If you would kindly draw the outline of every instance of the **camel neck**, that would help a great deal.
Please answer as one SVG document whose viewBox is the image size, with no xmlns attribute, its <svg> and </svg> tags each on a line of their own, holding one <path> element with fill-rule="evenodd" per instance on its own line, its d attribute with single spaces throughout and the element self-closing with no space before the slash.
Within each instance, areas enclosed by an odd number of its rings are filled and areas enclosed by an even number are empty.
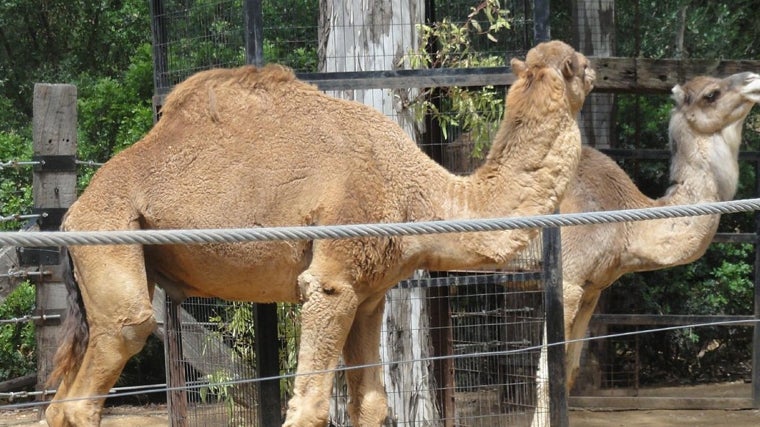
<svg viewBox="0 0 760 427">
<path fill-rule="evenodd" d="M 670 171 L 671 185 L 662 200 L 663 204 L 681 204 L 731 200 L 734 196 L 737 188 L 739 171 L 738 160 L 738 151 L 741 135 L 741 121 L 735 126 L 728 126 L 722 132 L 711 135 L 693 135 L 690 131 L 671 127 L 671 145 L 673 152 L 673 158 Z"/>
<path fill-rule="evenodd" d="M 575 173 L 580 156 L 580 136 L 575 120 L 567 113 L 546 117 L 544 121 L 517 120 L 507 115 L 499 130 L 485 164 L 467 177 L 452 176 L 434 199 L 434 219 L 463 219 L 537 215 L 550 213 L 555 209 L 571 178 Z M 481 235 L 463 234 L 420 236 L 425 242 L 421 247 L 434 247 L 436 253 L 427 263 L 428 269 L 452 269 L 465 268 L 469 265 L 502 265 L 507 262 L 510 256 L 535 236 L 537 230 L 514 230 L 502 232 L 488 233 L 487 238 Z"/>
<path fill-rule="evenodd" d="M 672 125 L 670 135 L 673 154 L 671 169 L 671 185 L 664 196 L 655 201 L 655 205 L 667 206 L 719 201 L 733 199 L 738 180 L 738 153 L 740 129 L 726 129 L 719 133 L 707 136 L 694 134 Z M 649 270 L 692 262 L 704 253 L 717 230 L 720 215 L 674 218 L 634 223 L 630 235 L 628 257 L 623 257 L 623 264 L 629 266 L 628 271 L 638 271 Z"/>
</svg>

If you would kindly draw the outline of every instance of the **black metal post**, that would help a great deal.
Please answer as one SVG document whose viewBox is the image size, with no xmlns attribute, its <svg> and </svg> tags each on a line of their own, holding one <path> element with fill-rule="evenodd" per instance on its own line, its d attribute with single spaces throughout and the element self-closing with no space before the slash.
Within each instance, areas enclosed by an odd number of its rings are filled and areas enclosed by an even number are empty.
<svg viewBox="0 0 760 427">
<path fill-rule="evenodd" d="M 549 0 L 534 0 L 533 9 L 534 31 L 534 44 L 547 41 L 551 39 L 550 30 L 550 4 Z"/>
<path fill-rule="evenodd" d="M 559 228 L 547 228 L 542 231 L 543 241 L 543 265 L 545 297 L 546 327 L 546 335 L 548 346 L 548 369 L 550 405 L 549 406 L 551 427 L 569 427 L 566 385 L 565 357 L 564 332 L 564 318 L 562 284 L 561 251 L 561 237 Z"/>
<path fill-rule="evenodd" d="M 152 33 L 153 41 L 154 89 L 154 94 L 159 95 L 166 94 L 170 88 L 170 83 L 168 77 L 168 38 L 167 34 L 165 9 L 163 0 L 150 0 L 151 29 Z"/>
<path fill-rule="evenodd" d="M 753 329 L 752 373 L 752 404 L 754 408 L 760 408 L 760 323 L 755 323 Z M 754 244 L 755 253 L 754 272 L 754 317 L 756 321 L 760 321 L 760 212 L 755 212 L 755 228 L 756 240 Z M 754 161 L 756 181 L 755 194 L 760 194 L 760 161 Z"/>
<path fill-rule="evenodd" d="M 280 381 L 276 378 L 279 374 L 279 348 L 277 328 L 278 321 L 276 304 L 255 304 L 253 310 L 255 338 L 256 371 L 258 378 L 274 378 L 269 380 L 258 382 L 260 407 L 258 413 L 259 425 L 281 425 Z"/>
<path fill-rule="evenodd" d="M 264 65 L 263 52 L 263 13 L 261 0 L 246 0 L 243 2 L 244 14 L 245 37 L 246 63 L 260 67 Z"/>
<path fill-rule="evenodd" d="M 279 345 L 277 329 L 278 320 L 276 304 L 255 304 L 253 310 L 255 337 L 256 370 L 258 378 L 275 378 L 257 383 L 259 391 L 260 408 L 258 415 L 260 425 L 280 425 L 281 418 L 280 382 L 275 377 L 279 376 Z M 261 0 L 244 0 L 243 5 L 245 35 L 246 63 L 260 67 L 264 65 L 263 52 L 263 12 Z"/>
</svg>

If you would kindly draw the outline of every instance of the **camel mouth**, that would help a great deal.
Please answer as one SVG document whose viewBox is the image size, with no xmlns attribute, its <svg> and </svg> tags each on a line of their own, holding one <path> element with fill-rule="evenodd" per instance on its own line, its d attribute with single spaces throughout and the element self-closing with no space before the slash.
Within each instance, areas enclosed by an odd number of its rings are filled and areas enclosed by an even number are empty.
<svg viewBox="0 0 760 427">
<path fill-rule="evenodd" d="M 760 103 L 760 75 L 753 73 L 748 73 L 744 81 L 744 85 L 742 88 L 741 92 L 746 98 L 754 103 Z"/>
</svg>

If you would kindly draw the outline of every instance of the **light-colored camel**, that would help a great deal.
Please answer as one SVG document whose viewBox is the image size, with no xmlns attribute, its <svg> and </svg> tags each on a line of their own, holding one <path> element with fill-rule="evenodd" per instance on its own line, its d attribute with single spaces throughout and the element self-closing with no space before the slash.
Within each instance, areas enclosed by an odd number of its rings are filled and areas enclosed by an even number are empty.
<svg viewBox="0 0 760 427">
<path fill-rule="evenodd" d="M 200 72 L 176 87 L 166 100 L 161 120 L 142 140 L 114 157 L 96 173 L 87 189 L 66 214 L 64 230 L 118 230 L 286 226 L 417 221 L 549 213 L 556 209 L 580 158 L 580 135 L 575 118 L 596 77 L 586 58 L 560 41 L 536 45 L 523 61 L 511 60 L 516 79 L 507 96 L 507 111 L 485 164 L 468 177 L 452 175 L 425 155 L 398 126 L 373 109 L 357 103 L 333 98 L 296 79 L 290 70 L 277 66 Z M 232 300 L 302 302 L 302 329 L 296 379 L 284 426 L 319 426 L 326 425 L 333 374 L 341 351 L 346 365 L 376 364 L 379 360 L 379 338 L 385 291 L 420 268 L 439 270 L 504 264 L 536 234 L 533 230 L 501 232 L 309 241 L 151 246 L 74 246 L 69 249 L 78 286 L 73 285 L 72 308 L 86 311 L 86 324 L 76 311 L 67 317 L 67 335 L 58 352 L 53 378 L 61 380 L 55 400 L 102 395 L 114 384 L 128 358 L 139 351 L 156 324 L 151 304 L 154 283 L 158 283 L 177 301 L 189 296 L 213 296 Z M 380 365 L 346 372 L 351 400 L 348 410 L 355 426 L 380 426 L 387 412 Z M 79 399 L 50 404 L 46 416 L 50 426 L 98 426 L 103 399 Z"/>
<path fill-rule="evenodd" d="M 577 176 L 570 184 L 560 207 L 561 213 L 570 213 L 679 205 L 730 200 L 734 197 L 739 177 L 738 157 L 744 120 L 755 103 L 760 102 L 760 76 L 753 73 L 740 73 L 721 79 L 710 77 L 697 77 L 682 85 L 675 86 L 672 91 L 675 104 L 670 118 L 669 135 L 672 154 L 670 173 L 671 185 L 663 197 L 653 200 L 642 194 L 624 171 L 608 157 L 592 148 L 584 146 Z M 689 263 L 702 256 L 715 235 L 719 221 L 719 215 L 713 215 L 562 228 L 562 249 L 563 297 L 566 341 L 571 341 L 583 338 L 602 291 L 624 274 L 637 271 L 649 271 Z M 583 342 L 566 343 L 567 390 L 571 389 L 578 373 Z M 548 408 L 548 399 L 545 388 L 539 390 L 539 407 Z M 546 356 L 542 351 L 542 371 L 546 372 Z M 546 420 L 533 424 L 549 426 Z"/>
</svg>

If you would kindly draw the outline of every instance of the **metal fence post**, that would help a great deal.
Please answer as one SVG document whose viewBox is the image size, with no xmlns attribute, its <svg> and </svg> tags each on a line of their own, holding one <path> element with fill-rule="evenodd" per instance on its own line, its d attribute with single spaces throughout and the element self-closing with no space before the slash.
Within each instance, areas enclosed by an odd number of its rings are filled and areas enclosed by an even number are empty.
<svg viewBox="0 0 760 427">
<path fill-rule="evenodd" d="M 752 366 L 752 406 L 755 408 L 760 408 L 760 323 L 755 323 L 753 327 Z M 760 321 L 760 212 L 754 212 L 755 226 L 755 237 L 754 248 L 755 252 L 754 271 L 754 317 L 756 321 Z M 760 159 L 754 162 L 755 168 L 756 185 L 755 190 L 756 194 L 760 194 Z"/>
<path fill-rule="evenodd" d="M 555 427 L 569 427 L 566 385 L 565 358 L 564 334 L 564 313 L 563 306 L 560 228 L 543 228 L 543 258 L 546 323 L 546 331 L 548 347 L 548 370 L 550 407 L 550 426 Z"/>
</svg>

